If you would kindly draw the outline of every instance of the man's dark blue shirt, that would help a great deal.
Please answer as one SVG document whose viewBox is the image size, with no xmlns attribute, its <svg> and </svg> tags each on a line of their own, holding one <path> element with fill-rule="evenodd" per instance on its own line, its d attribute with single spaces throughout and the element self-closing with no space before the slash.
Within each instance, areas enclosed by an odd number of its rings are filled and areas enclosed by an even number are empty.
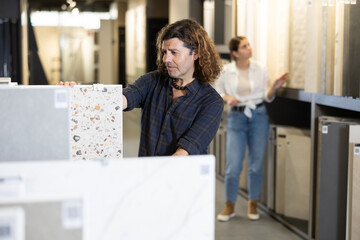
<svg viewBox="0 0 360 240">
<path fill-rule="evenodd" d="M 190 155 L 199 154 L 207 154 L 207 148 L 216 133 L 220 123 L 224 105 L 223 99 L 210 84 L 200 84 L 196 79 L 186 87 L 186 95 L 178 98 L 173 102 L 173 89 L 171 85 L 171 78 L 167 75 L 163 75 L 156 71 L 145 74 L 124 90 L 123 93 L 127 99 L 128 105 L 124 111 L 128 111 L 134 108 L 142 108 L 141 123 L 141 134 L 139 150 L 139 156 L 153 156 L 170 155 L 174 154 L 179 147 L 187 151 Z"/>
</svg>

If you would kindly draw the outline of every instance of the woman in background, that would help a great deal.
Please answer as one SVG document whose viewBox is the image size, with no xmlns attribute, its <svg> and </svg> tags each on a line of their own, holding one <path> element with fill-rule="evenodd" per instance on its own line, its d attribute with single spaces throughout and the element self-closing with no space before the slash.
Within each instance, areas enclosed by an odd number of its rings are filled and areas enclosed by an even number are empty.
<svg viewBox="0 0 360 240">
<path fill-rule="evenodd" d="M 259 220 L 259 215 L 256 208 L 260 193 L 263 175 L 262 169 L 269 128 L 268 115 L 263 101 L 270 102 L 274 99 L 276 90 L 288 80 L 288 73 L 285 73 L 280 77 L 270 84 L 267 69 L 251 59 L 252 55 L 252 49 L 247 38 L 242 36 L 238 36 L 231 39 L 229 43 L 229 48 L 231 57 L 234 61 L 224 66 L 224 69 L 218 81 L 217 88 L 225 103 L 229 105 L 231 109 L 228 115 L 227 134 L 226 157 L 225 187 L 226 197 L 226 208 L 216 217 L 220 221 L 226 221 L 235 216 L 234 206 L 237 198 L 239 183 L 239 179 L 242 169 L 246 146 L 248 146 L 248 194 L 249 198 L 248 205 L 248 218 L 251 220 Z"/>
</svg>

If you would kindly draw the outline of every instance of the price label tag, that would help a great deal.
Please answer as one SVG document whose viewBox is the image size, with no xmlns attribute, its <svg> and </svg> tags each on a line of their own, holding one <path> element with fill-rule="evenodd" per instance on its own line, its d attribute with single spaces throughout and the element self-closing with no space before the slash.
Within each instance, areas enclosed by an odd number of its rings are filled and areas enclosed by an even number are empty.
<svg viewBox="0 0 360 240">
<path fill-rule="evenodd" d="M 79 201 L 67 201 L 62 204 L 62 219 L 63 227 L 66 229 L 76 229 L 81 228 L 82 224 L 83 214 L 82 203 L 79 199 Z"/>
<path fill-rule="evenodd" d="M 324 125 L 326 126 L 322 126 L 322 133 L 324 134 L 328 134 L 328 126 Z"/>
<path fill-rule="evenodd" d="M 354 149 L 354 155 L 360 155 L 360 147 L 359 146 L 355 146 Z"/>
<path fill-rule="evenodd" d="M 68 106 L 68 93 L 66 89 L 59 89 L 55 90 L 54 96 L 55 108 L 67 108 Z"/>
</svg>

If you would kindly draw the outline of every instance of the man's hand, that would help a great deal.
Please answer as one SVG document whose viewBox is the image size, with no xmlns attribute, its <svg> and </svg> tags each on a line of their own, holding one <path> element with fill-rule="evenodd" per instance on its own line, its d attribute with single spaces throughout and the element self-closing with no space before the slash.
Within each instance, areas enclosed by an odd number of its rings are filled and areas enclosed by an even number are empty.
<svg viewBox="0 0 360 240">
<path fill-rule="evenodd" d="M 171 156 L 188 156 L 189 154 L 187 151 L 181 148 L 176 149 L 178 150 Z"/>
<path fill-rule="evenodd" d="M 80 83 L 77 83 L 73 81 L 69 82 L 65 81 L 66 82 L 59 81 L 61 82 L 57 83 L 57 85 L 60 85 L 74 87 L 76 85 L 80 85 Z"/>
</svg>

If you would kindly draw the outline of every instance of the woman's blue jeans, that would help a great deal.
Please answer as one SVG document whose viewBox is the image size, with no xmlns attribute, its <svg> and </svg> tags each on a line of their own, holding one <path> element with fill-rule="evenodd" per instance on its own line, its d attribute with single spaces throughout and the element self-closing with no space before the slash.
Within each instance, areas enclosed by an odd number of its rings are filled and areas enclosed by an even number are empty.
<svg viewBox="0 0 360 240">
<path fill-rule="evenodd" d="M 246 147 L 248 144 L 248 195 L 251 200 L 258 200 L 260 194 L 263 176 L 262 168 L 269 129 L 268 115 L 267 114 L 266 107 L 263 105 L 251 111 L 252 113 L 252 118 L 248 118 L 243 111 L 235 111 L 231 110 L 228 115 L 227 133 L 226 154 L 225 186 L 226 200 L 235 203 L 237 198 L 239 183 L 239 178 L 242 170 Z"/>
</svg>

